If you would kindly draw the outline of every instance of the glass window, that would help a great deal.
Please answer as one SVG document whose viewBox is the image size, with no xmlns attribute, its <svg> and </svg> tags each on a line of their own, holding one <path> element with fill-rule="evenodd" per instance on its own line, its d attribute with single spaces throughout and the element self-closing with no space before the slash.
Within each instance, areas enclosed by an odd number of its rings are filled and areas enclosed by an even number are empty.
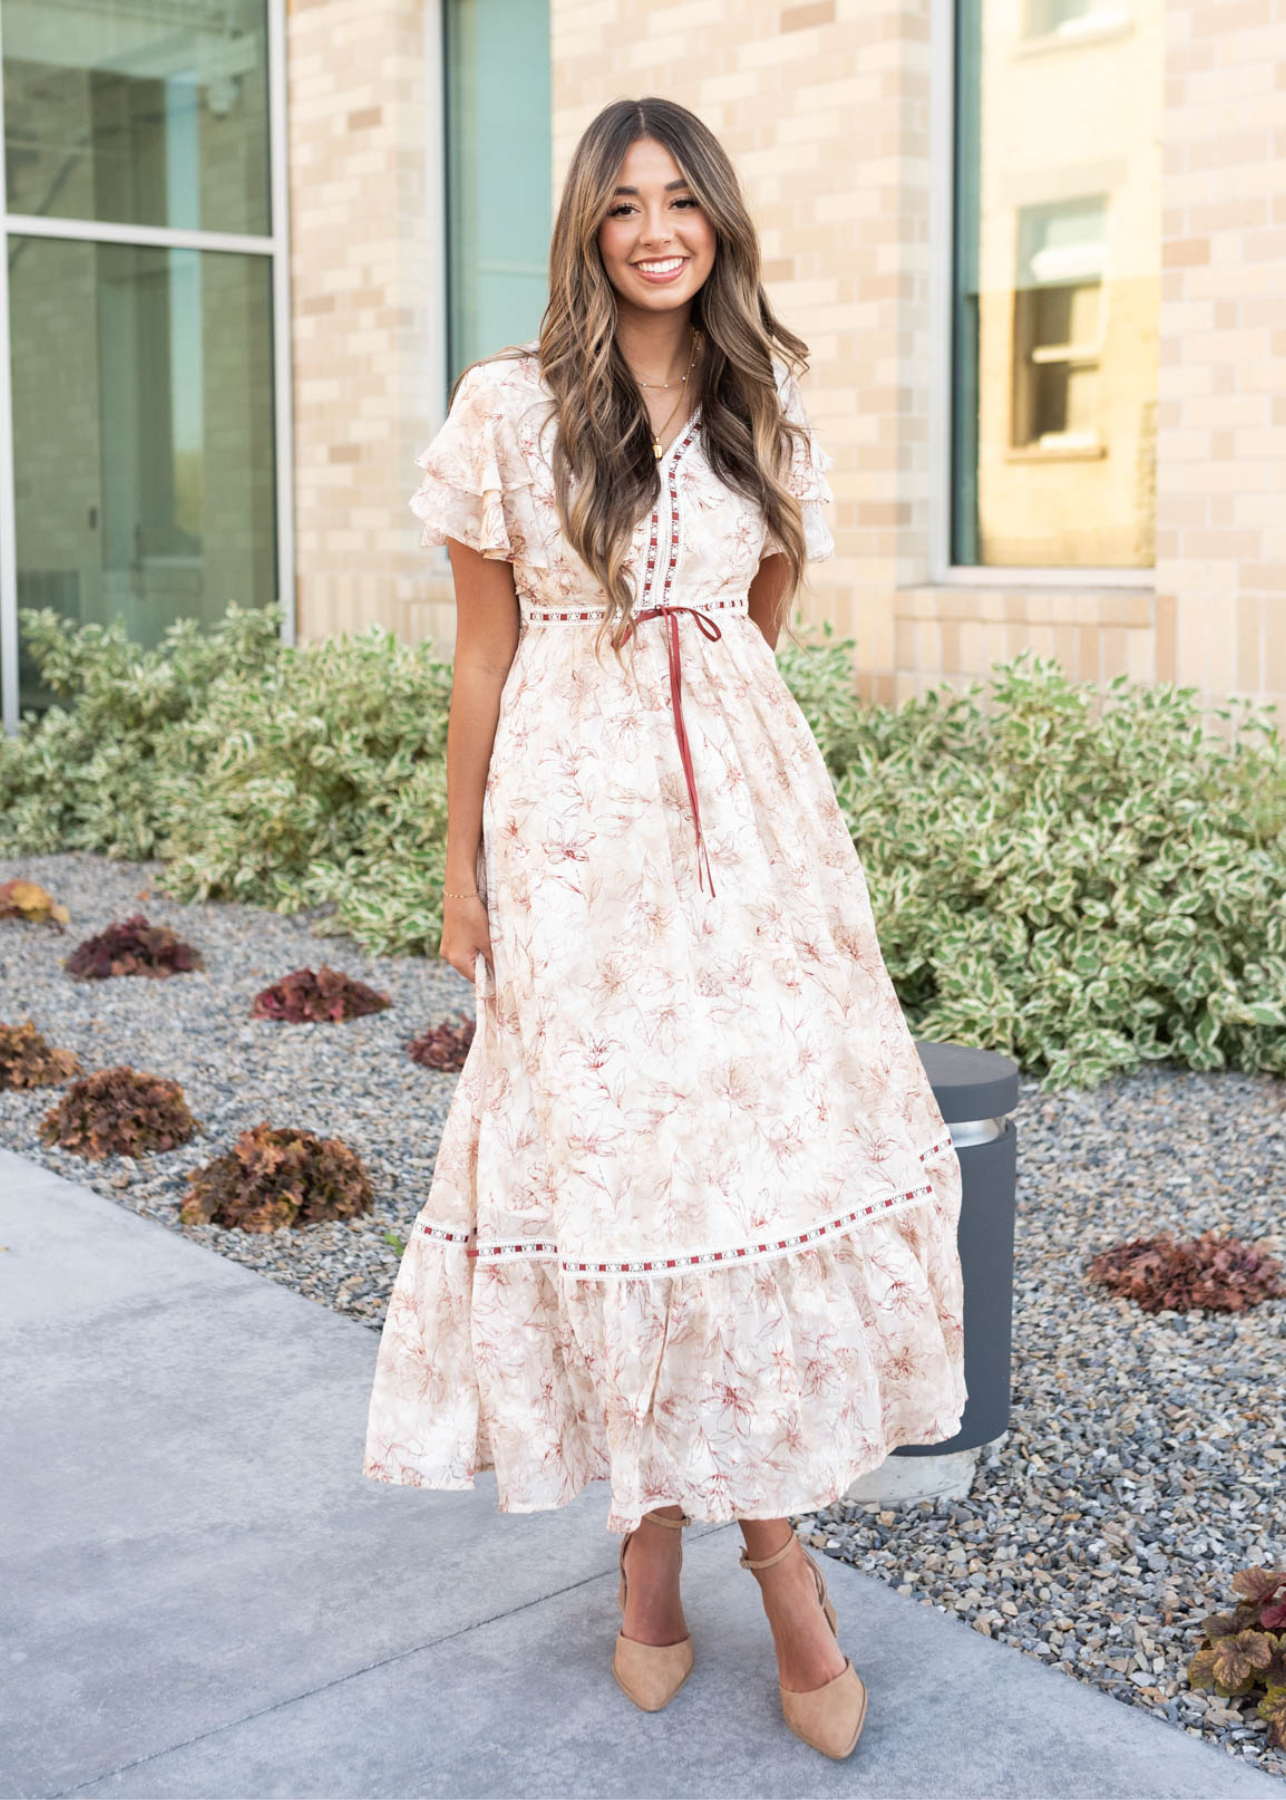
<svg viewBox="0 0 1286 1800">
<path fill-rule="evenodd" d="M 269 604 L 276 593 L 270 258 L 11 235 L 9 253 L 18 605 L 49 605 L 78 622 L 124 619 L 132 639 L 152 646 L 177 616 L 215 623 L 230 602 Z M 19 672 L 23 706 L 42 704 L 24 655 Z"/>
<path fill-rule="evenodd" d="M 1027 21 L 1027 36 L 1038 36 L 1056 33 L 1070 36 L 1082 32 L 1099 32 L 1128 23 L 1129 14 L 1125 6 L 1114 0 L 1028 0 Z"/>
<path fill-rule="evenodd" d="M 1052 206 L 1020 209 L 1018 217 L 1019 256 L 1014 299 L 1013 367 L 1012 384 L 1015 406 L 1013 444 L 1044 449 L 1101 447 L 1100 363 L 1102 354 L 1105 201 L 1099 197 Z"/>
<path fill-rule="evenodd" d="M 548 297 L 548 253 L 552 222 L 550 21 L 547 0 L 449 0 L 445 7 L 448 318 L 448 363 L 451 378 L 465 365 L 506 345 L 536 337 Z"/>
<path fill-rule="evenodd" d="M 1015 567 L 1149 567 L 1154 561 L 1154 491 L 1160 256 L 1162 22 L 1159 0 L 1030 0 L 1023 10 L 989 0 L 958 0 L 952 525 L 952 562 Z"/>
<path fill-rule="evenodd" d="M 164 0 L 164 4 L 138 4 L 138 0 L 2 0 L 8 210 L 24 215 L 259 235 L 269 234 L 266 0 Z"/>
</svg>

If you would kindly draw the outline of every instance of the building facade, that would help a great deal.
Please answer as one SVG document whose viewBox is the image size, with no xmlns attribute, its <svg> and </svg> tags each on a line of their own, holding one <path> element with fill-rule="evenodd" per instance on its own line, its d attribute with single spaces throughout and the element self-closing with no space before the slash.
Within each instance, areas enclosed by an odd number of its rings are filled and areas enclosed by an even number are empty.
<svg viewBox="0 0 1286 1800">
<path fill-rule="evenodd" d="M 1 0 L 7 260 L 0 310 L 11 353 L 0 381 L 0 680 L 8 723 L 38 697 L 18 644 L 17 607 L 49 603 L 79 619 L 125 618 L 133 635 L 154 642 L 169 620 L 282 597 L 299 640 L 380 623 L 449 652 L 455 620 L 446 554 L 422 552 L 406 501 L 458 368 L 539 328 L 554 200 L 579 131 L 607 100 L 655 92 L 698 111 L 732 153 L 759 225 L 773 306 L 811 346 L 804 395 L 833 459 L 835 559 L 812 567 L 803 613 L 855 639 L 859 692 L 890 704 L 944 681 L 969 682 L 1028 646 L 1083 680 L 1181 681 L 1215 707 L 1234 694 L 1286 703 L 1286 8 L 1278 0 L 706 0 L 640 6 L 600 0 Z"/>
</svg>

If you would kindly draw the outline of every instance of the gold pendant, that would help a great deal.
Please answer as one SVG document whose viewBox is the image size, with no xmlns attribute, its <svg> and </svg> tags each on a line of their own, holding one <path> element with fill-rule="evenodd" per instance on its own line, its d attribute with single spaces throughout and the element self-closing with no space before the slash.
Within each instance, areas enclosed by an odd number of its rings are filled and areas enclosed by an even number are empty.
<svg viewBox="0 0 1286 1800">
<path fill-rule="evenodd" d="M 660 460 L 664 454 L 662 446 L 659 441 L 654 439 L 653 444 L 655 459 Z"/>
</svg>

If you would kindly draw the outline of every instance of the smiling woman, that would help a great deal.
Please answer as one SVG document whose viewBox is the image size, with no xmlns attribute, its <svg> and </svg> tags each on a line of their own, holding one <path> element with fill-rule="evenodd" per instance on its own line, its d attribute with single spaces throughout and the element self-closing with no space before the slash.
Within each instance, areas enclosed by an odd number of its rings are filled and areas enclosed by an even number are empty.
<svg viewBox="0 0 1286 1800">
<path fill-rule="evenodd" d="M 442 956 L 477 982 L 479 1024 L 446 1124 L 431 1188 L 390 1299 L 372 1396 L 364 1473 L 384 1482 L 459 1489 L 494 1467 L 502 1510 L 562 1507 L 591 1480 L 609 1483 L 609 1527 L 623 1534 L 615 1679 L 647 1711 L 666 1705 L 694 1665 L 679 1588 L 683 1523 L 737 1519 L 777 1642 L 782 1708 L 792 1729 L 828 1756 L 848 1755 L 863 1724 L 866 1690 L 841 1648 L 820 1570 L 797 1545 L 788 1517 L 831 1502 L 897 1445 L 935 1443 L 956 1433 L 964 1404 L 959 1162 L 878 948 L 864 875 L 817 744 L 771 653 L 806 562 L 831 556 L 829 458 L 811 431 L 797 377 L 808 348 L 775 319 L 762 288 L 758 240 L 726 154 L 698 118 L 665 100 L 608 106 L 573 155 L 551 245 L 551 301 L 538 338 L 466 369 L 412 500 L 427 545 L 450 544 L 459 629 L 448 741 L 448 847 Z"/>
<path fill-rule="evenodd" d="M 665 147 L 648 137 L 630 144 L 597 240 L 603 265 L 617 293 L 617 342 L 641 390 L 654 431 L 653 452 L 659 459 L 689 414 L 694 365 L 701 339 L 694 329 L 677 348 L 687 366 L 682 376 L 673 374 L 676 329 L 688 324 L 686 301 L 703 287 L 715 262 L 716 238 L 713 226 Z M 654 298 L 650 290 L 663 290 L 663 298 Z"/>
</svg>

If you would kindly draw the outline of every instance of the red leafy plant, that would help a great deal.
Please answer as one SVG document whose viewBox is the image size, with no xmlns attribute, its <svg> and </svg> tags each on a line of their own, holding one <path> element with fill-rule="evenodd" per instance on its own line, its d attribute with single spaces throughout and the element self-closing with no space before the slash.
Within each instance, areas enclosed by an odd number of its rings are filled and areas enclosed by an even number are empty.
<svg viewBox="0 0 1286 1800">
<path fill-rule="evenodd" d="M 1194 1239 L 1178 1243 L 1169 1235 L 1138 1239 L 1107 1249 L 1092 1258 L 1089 1275 L 1150 1313 L 1167 1308 L 1184 1312 L 1200 1306 L 1215 1311 L 1242 1311 L 1266 1299 L 1283 1297 L 1280 1262 L 1271 1255 L 1234 1237 L 1220 1238 L 1211 1230 Z"/>
<path fill-rule="evenodd" d="M 1225 1699 L 1252 1696 L 1264 1688 L 1256 1713 L 1267 1722 L 1269 1742 L 1278 1749 L 1286 1749 L 1286 1567 L 1272 1572 L 1256 1565 L 1233 1574 L 1233 1590 L 1241 1597 L 1232 1612 L 1213 1613 L 1202 1622 L 1203 1640 L 1188 1666 L 1188 1681 L 1193 1688 L 1209 1688 Z"/>
<path fill-rule="evenodd" d="M 22 878 L 17 878 L 0 883 L 0 919 L 16 919 L 53 923 L 60 932 L 70 920 L 70 914 L 66 907 L 54 901 L 51 895 L 39 884 Z"/>
<path fill-rule="evenodd" d="M 103 979 L 119 976 L 139 976 L 162 978 L 203 968 L 200 952 L 179 938 L 171 928 L 163 925 L 151 925 L 142 913 L 135 913 L 122 922 L 110 924 L 105 930 L 81 942 L 65 961 L 66 971 L 76 979 Z"/>
<path fill-rule="evenodd" d="M 289 1022 L 340 1022 L 386 1009 L 392 1004 L 388 995 L 323 964 L 318 972 L 306 967 L 293 972 L 256 994 L 251 1011 L 252 1017 Z"/>
<path fill-rule="evenodd" d="M 476 1025 L 474 1020 L 465 1018 L 457 1024 L 444 1022 L 428 1029 L 420 1036 L 413 1039 L 408 1047 L 408 1056 L 419 1064 L 440 1071 L 457 1071 L 462 1069 L 475 1035 Z"/>
<path fill-rule="evenodd" d="M 98 1161 L 110 1155 L 137 1156 L 173 1149 L 190 1139 L 199 1125 L 188 1109 L 181 1086 L 171 1079 L 118 1065 L 75 1081 L 55 1107 L 42 1120 L 38 1130 L 43 1141 Z"/>
<path fill-rule="evenodd" d="M 241 1133 L 232 1149 L 189 1175 L 189 1190 L 179 1213 L 184 1224 L 214 1224 L 259 1233 L 349 1217 L 372 1210 L 371 1188 L 358 1155 L 341 1141 L 292 1128 L 273 1128 L 265 1121 Z"/>
<path fill-rule="evenodd" d="M 15 1090 L 59 1083 L 81 1073 L 81 1066 L 74 1052 L 51 1047 L 29 1018 L 23 1025 L 0 1024 L 0 1090 Z"/>
</svg>

